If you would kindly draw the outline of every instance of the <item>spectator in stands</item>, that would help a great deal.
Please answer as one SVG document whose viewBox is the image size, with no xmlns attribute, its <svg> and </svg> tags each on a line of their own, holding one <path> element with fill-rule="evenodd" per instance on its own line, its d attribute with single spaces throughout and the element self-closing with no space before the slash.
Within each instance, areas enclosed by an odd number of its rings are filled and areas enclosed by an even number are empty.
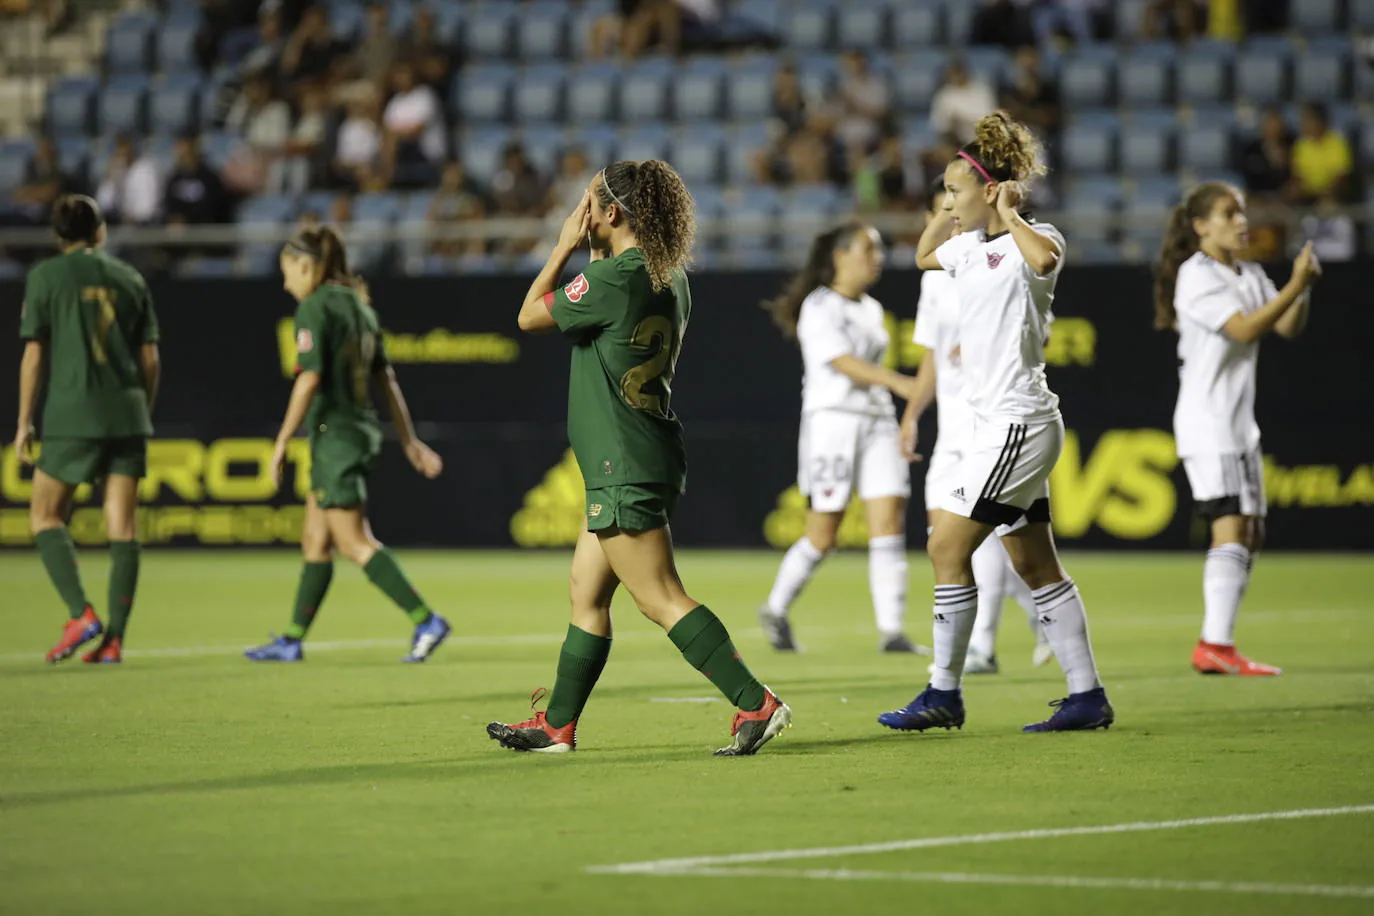
<svg viewBox="0 0 1374 916">
<path fill-rule="evenodd" d="M 241 143 L 232 153 L 223 177 L 227 186 L 240 194 L 255 194 L 267 190 L 280 191 L 280 186 L 269 187 L 268 174 L 275 169 L 280 181 L 280 160 L 290 139 L 291 127 L 291 110 L 284 101 L 274 97 L 270 83 L 264 77 L 255 77 L 246 84 L 242 93 L 229 112 L 225 127 L 240 137 Z"/>
<path fill-rule="evenodd" d="M 789 62 L 780 66 L 773 76 L 772 95 L 772 114 L 775 132 L 781 137 L 789 136 L 805 127 L 809 116 L 805 94 L 795 65 Z"/>
<path fill-rule="evenodd" d="M 941 140 L 957 148 L 973 140 L 974 126 L 979 119 L 996 110 L 997 102 L 992 89 L 985 81 L 971 77 L 963 60 L 955 57 L 946 69 L 943 83 L 932 96 L 931 125 Z"/>
<path fill-rule="evenodd" d="M 398 44 L 397 59 L 414 67 L 420 81 L 435 88 L 442 99 L 447 93 L 454 61 L 450 51 L 440 39 L 434 14 L 428 6 L 418 6 L 415 10 L 408 36 Z"/>
<path fill-rule="evenodd" d="M 1330 127 L 1328 112 L 1324 104 L 1309 101 L 1301 109 L 1300 136 L 1292 148 L 1292 179 L 1290 183 L 1290 197 L 1300 202 L 1310 202 L 1329 196 L 1337 200 L 1344 199 L 1349 187 L 1353 164 L 1352 152 L 1345 137 Z"/>
<path fill-rule="evenodd" d="M 1031 43 L 1033 37 L 1027 12 L 1023 3 L 1019 5 L 1011 0 L 984 0 L 974 15 L 971 32 L 971 43 L 978 45 L 998 45 L 1009 48 L 1019 47 Z"/>
<path fill-rule="evenodd" d="M 1043 49 L 1052 47 L 1060 33 L 1067 33 L 1079 47 L 1093 42 L 1093 22 L 1100 0 L 1034 0 L 1030 9 L 1031 25 L 1037 45 Z"/>
<path fill-rule="evenodd" d="M 334 169 L 334 184 L 356 190 L 379 190 L 387 185 L 380 168 L 383 141 L 380 119 L 380 107 L 376 96 L 354 100 L 348 107 L 349 114 L 340 127 L 333 161 Z"/>
<path fill-rule="evenodd" d="M 700 46 L 709 43 L 721 19 L 720 0 L 620 0 L 619 16 L 603 17 L 593 34 L 593 51 L 601 54 L 610 38 L 618 33 L 620 50 L 623 56 L 632 59 L 655 47 L 666 53 L 676 55 L 681 53 L 685 44 Z"/>
<path fill-rule="evenodd" d="M 560 159 L 558 174 L 550 184 L 546 197 L 544 212 L 551 220 L 556 218 L 558 222 L 553 228 L 556 233 L 566 214 L 575 210 L 592 178 L 594 172 L 584 151 L 579 146 L 566 149 Z"/>
<path fill-rule="evenodd" d="M 512 141 L 503 151 L 502 164 L 493 177 L 491 183 L 491 197 L 497 214 L 501 216 L 518 217 L 541 216 L 546 194 L 544 182 L 538 172 L 529 160 L 522 145 Z M 529 251 L 537 241 L 537 237 L 511 238 L 505 249 L 506 253 L 519 254 Z"/>
<path fill-rule="evenodd" d="M 253 26 L 261 0 L 200 0 L 201 26 L 195 38 L 195 48 L 198 62 L 204 71 L 211 71 L 220 58 L 221 42 L 232 31 Z"/>
<path fill-rule="evenodd" d="M 382 121 L 384 131 L 383 162 L 394 183 L 408 187 L 431 184 L 435 178 L 438 164 L 445 158 L 447 147 L 442 106 L 433 87 L 418 82 L 414 68 L 408 64 L 399 64 L 394 69 L 392 77 L 393 94 L 385 106 Z"/>
<path fill-rule="evenodd" d="M 202 157 L 199 137 L 193 134 L 185 134 L 175 143 L 173 169 L 167 180 L 163 193 L 164 211 L 168 225 L 211 224 L 224 221 L 227 216 L 228 195 L 218 174 Z"/>
<path fill-rule="evenodd" d="M 867 211 L 900 212 L 912 209 L 913 202 L 908 190 L 908 178 L 905 153 L 900 136 L 894 132 L 887 132 L 881 137 L 874 155 L 857 159 L 851 158 L 853 165 L 853 183 L 856 197 L 862 210 Z"/>
<path fill-rule="evenodd" d="M 280 79 L 280 62 L 284 47 L 284 33 L 281 14 L 279 10 L 264 7 L 259 17 L 257 38 L 253 47 L 244 57 L 239 66 L 238 74 L 241 80 L 246 81 L 255 77 L 267 78 L 275 87 Z"/>
<path fill-rule="evenodd" d="M 1061 111 L 1058 87 L 1054 81 L 1042 76 L 1039 53 L 1034 46 L 1024 46 L 1016 50 L 1014 65 L 1001 92 L 1001 104 L 1014 119 L 1030 125 L 1044 138 L 1052 136 L 1058 129 L 1061 121 Z"/>
<path fill-rule="evenodd" d="M 287 42 L 281 57 L 281 73 L 286 80 L 297 83 L 304 81 L 329 79 L 344 50 L 333 35 L 324 8 L 320 6 L 312 6 L 305 10 L 300 22 Z"/>
<path fill-rule="evenodd" d="M 155 160 L 147 154 L 138 155 L 133 139 L 122 135 L 117 140 L 104 176 L 98 186 L 96 198 L 107 220 L 113 224 L 144 225 L 155 223 L 160 214 L 164 189 L 162 176 Z"/>
<path fill-rule="evenodd" d="M 302 88 L 300 113 L 279 158 L 269 170 L 267 183 L 268 189 L 278 193 L 295 194 L 324 183 L 327 166 L 326 144 L 330 127 L 330 114 L 325 90 L 318 85 Z"/>
<path fill-rule="evenodd" d="M 1186 43 L 1205 34 L 1208 18 L 1207 5 L 1200 0 L 1152 0 L 1146 8 L 1142 23 L 1142 38 L 1149 40 L 1168 40 Z"/>
<path fill-rule="evenodd" d="M 487 211 L 485 197 L 479 185 L 467 175 L 461 162 L 455 159 L 444 164 L 439 187 L 432 197 L 428 214 L 429 223 L 435 226 L 476 222 L 485 218 Z M 485 253 L 486 243 L 484 238 L 465 239 L 436 239 L 430 246 L 431 253 L 444 256 L 479 255 Z"/>
<path fill-rule="evenodd" d="M 74 178 L 63 172 L 55 143 L 48 137 L 41 137 L 27 166 L 24 182 L 12 192 L 11 201 L 13 210 L 17 218 L 13 221 L 20 225 L 46 225 L 53 202 L 62 194 L 80 190 Z"/>
<path fill-rule="evenodd" d="M 1258 136 L 1246 143 L 1240 154 L 1239 169 L 1244 179 L 1246 192 L 1259 199 L 1276 197 L 1288 187 L 1291 179 L 1291 162 L 1293 138 L 1283 118 L 1282 112 L 1276 107 L 1269 107 L 1263 112 Z"/>
<path fill-rule="evenodd" d="M 353 81 L 341 89 L 342 97 L 353 98 L 363 91 L 385 86 L 390 75 L 391 69 L 398 57 L 398 43 L 391 30 L 388 8 L 383 2 L 375 2 L 367 8 L 365 28 L 361 39 L 343 63 L 348 78 Z"/>
<path fill-rule="evenodd" d="M 842 74 L 836 105 L 836 123 L 835 130 L 837 138 L 846 148 L 858 147 L 867 152 L 873 148 L 881 132 L 891 124 L 891 94 L 887 82 L 873 72 L 865 54 L 858 50 L 847 52 L 841 59 Z"/>
</svg>

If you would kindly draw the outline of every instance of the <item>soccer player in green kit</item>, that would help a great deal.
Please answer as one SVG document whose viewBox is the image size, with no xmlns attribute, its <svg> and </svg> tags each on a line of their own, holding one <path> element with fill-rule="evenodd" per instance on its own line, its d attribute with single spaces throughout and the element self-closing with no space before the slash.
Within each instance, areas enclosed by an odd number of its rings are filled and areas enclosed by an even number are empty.
<svg viewBox="0 0 1374 916">
<path fill-rule="evenodd" d="M 56 201 L 51 219 L 62 253 L 35 266 L 28 275 L 19 333 L 27 341 L 21 362 L 18 428 L 13 448 L 24 463 L 33 463 L 34 411 L 47 363 L 48 391 L 42 419 L 43 440 L 34 475 L 30 511 L 31 528 L 42 562 L 71 616 L 58 643 L 46 656 L 48 663 L 63 661 L 85 643 L 103 636 L 99 644 L 82 658 L 87 663 L 120 663 L 122 644 L 138 581 L 141 552 L 136 530 L 137 484 L 146 471 L 147 438 L 153 433 L 150 416 L 159 381 L 158 323 L 144 278 L 129 265 L 101 251 L 107 233 L 99 206 L 89 197 L 71 194 Z M 65 522 L 76 486 L 104 481 L 104 507 L 112 564 L 109 582 L 109 627 L 103 625 L 85 595 L 78 570 L 76 552 Z"/>
<path fill-rule="evenodd" d="M 521 751 L 564 752 L 575 750 L 577 721 L 608 659 L 611 643 L 611 601 L 622 583 L 644 615 L 664 629 L 681 654 L 737 707 L 730 744 L 714 752 L 719 756 L 751 755 L 791 722 L 791 710 L 753 676 L 736 651 L 724 626 L 706 606 L 686 594 L 676 569 L 668 523 L 685 484 L 686 464 L 682 425 L 670 407 L 671 385 L 692 303 L 685 274 L 695 230 L 692 198 L 677 173 L 665 162 L 652 160 L 611 164 L 593 179 L 582 202 L 564 223 L 558 243 L 527 294 L 519 315 L 519 326 L 530 334 L 560 330 L 573 343 L 568 400 L 568 435 L 586 485 L 586 523 L 575 549 L 570 576 L 571 621 L 561 653 L 548 709 L 518 724 L 490 723 L 487 734 L 503 746 Z M 555 285 L 570 256 L 589 239 L 593 260 L 582 274 L 560 290 Z"/>
<path fill-rule="evenodd" d="M 250 661 L 303 661 L 302 642 L 332 582 L 334 550 L 361 567 L 369 580 L 416 624 L 406 662 L 422 662 L 450 635 L 446 619 L 432 612 L 408 581 L 394 555 L 374 538 L 365 513 L 367 477 L 381 446 L 382 435 L 370 388 L 374 382 L 382 389 L 408 461 L 426 478 L 435 479 L 442 471 L 442 459 L 416 436 L 409 410 L 383 345 L 377 316 L 367 300 L 366 284 L 349 270 L 346 248 L 332 227 L 300 231 L 284 248 L 280 260 L 285 290 L 300 303 L 295 316 L 298 373 L 270 463 L 274 480 L 280 484 L 288 443 L 304 423 L 310 431 L 311 486 L 302 533 L 303 565 L 292 622 L 285 635 L 244 653 Z"/>
</svg>

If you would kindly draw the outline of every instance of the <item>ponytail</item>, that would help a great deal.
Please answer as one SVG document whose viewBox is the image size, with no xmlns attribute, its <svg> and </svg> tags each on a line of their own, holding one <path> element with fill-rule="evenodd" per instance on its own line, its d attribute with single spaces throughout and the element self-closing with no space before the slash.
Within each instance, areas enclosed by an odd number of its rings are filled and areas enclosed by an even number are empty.
<svg viewBox="0 0 1374 916">
<path fill-rule="evenodd" d="M 597 198 L 603 209 L 616 204 L 641 247 L 654 292 L 668 289 L 675 276 L 685 271 L 690 264 L 696 229 L 694 202 L 682 179 L 670 165 L 660 160 L 620 161 L 605 168 L 597 185 Z"/>
<path fill-rule="evenodd" d="M 1046 174 L 1048 170 L 1044 162 L 1043 148 L 1029 127 L 1013 119 L 1004 111 L 999 110 L 980 119 L 976 122 L 974 139 L 960 150 L 959 157 L 967 160 L 973 168 L 989 182 L 1010 180 L 1025 181 Z"/>
<path fill-rule="evenodd" d="M 818 287 L 828 286 L 834 282 L 834 252 L 848 247 L 854 236 L 868 229 L 864 223 L 850 221 L 827 230 L 814 238 L 804 265 L 776 298 L 761 303 L 761 307 L 770 314 L 775 324 L 782 332 L 785 339 L 795 340 L 802 302 Z"/>
<path fill-rule="evenodd" d="M 315 260 L 315 289 L 326 283 L 334 283 L 351 287 L 364 302 L 369 302 L 369 291 L 364 279 L 350 270 L 346 247 L 338 231 L 330 225 L 302 230 L 288 242 L 288 247 Z"/>
<path fill-rule="evenodd" d="M 1227 195 L 1241 196 L 1239 190 L 1227 183 L 1213 181 L 1197 185 L 1181 203 L 1173 208 L 1155 269 L 1154 300 L 1154 328 L 1161 330 L 1170 330 L 1176 326 L 1177 316 L 1174 300 L 1178 272 L 1182 264 L 1199 250 L 1200 240 L 1193 226 L 1194 220 L 1205 219 L 1211 212 L 1217 200 Z"/>
</svg>

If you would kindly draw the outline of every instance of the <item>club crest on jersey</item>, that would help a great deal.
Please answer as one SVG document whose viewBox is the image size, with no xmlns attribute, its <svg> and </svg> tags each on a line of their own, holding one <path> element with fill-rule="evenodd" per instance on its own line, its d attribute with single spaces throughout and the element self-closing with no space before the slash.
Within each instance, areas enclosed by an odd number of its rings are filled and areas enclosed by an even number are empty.
<svg viewBox="0 0 1374 916">
<path fill-rule="evenodd" d="M 1004 259 L 1005 255 L 1004 253 L 1000 253 L 988 252 L 986 256 L 989 269 L 996 269 Z"/>
<path fill-rule="evenodd" d="M 310 352 L 313 348 L 313 337 L 311 331 L 305 327 L 297 331 L 296 345 L 297 351 L 303 353 Z"/>
<path fill-rule="evenodd" d="M 589 284 L 584 274 L 579 274 L 576 278 L 564 287 L 564 292 L 570 302 L 576 303 L 581 301 L 583 297 L 589 290 Z"/>
</svg>

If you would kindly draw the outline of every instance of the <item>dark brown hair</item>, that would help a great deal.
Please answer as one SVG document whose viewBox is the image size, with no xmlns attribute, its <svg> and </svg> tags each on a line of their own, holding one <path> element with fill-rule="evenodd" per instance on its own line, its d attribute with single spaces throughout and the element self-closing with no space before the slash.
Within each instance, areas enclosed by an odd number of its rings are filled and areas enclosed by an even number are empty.
<svg viewBox="0 0 1374 916">
<path fill-rule="evenodd" d="M 55 233 L 62 242 L 70 244 L 85 243 L 94 244 L 105 221 L 98 203 L 86 195 L 71 194 L 60 197 L 53 205 L 51 216 L 51 225 Z"/>
<path fill-rule="evenodd" d="M 352 287 L 365 302 L 369 297 L 367 285 L 363 278 L 350 270 L 346 248 L 337 230 L 330 226 L 321 226 L 317 228 L 305 229 L 297 232 L 288 243 L 288 248 L 315 260 L 315 287 L 328 283 L 335 283 Z"/>
<path fill-rule="evenodd" d="M 976 123 L 974 139 L 963 147 L 962 152 L 976 161 L 994 181 L 1014 180 L 1023 181 L 1043 175 L 1048 171 L 1043 159 L 1043 149 L 1031 130 L 1025 125 L 1013 119 L 1004 111 L 997 111 L 982 118 Z"/>
<path fill-rule="evenodd" d="M 849 247 L 855 236 L 868 230 L 868 225 L 858 221 L 848 221 L 819 234 L 813 241 L 805 264 L 776 298 L 761 303 L 762 307 L 769 312 L 786 339 L 795 340 L 802 302 L 818 287 L 828 286 L 834 282 L 834 252 Z"/>
<path fill-rule="evenodd" d="M 1240 190 L 1227 183 L 1213 181 L 1200 184 L 1193 188 L 1182 202 L 1173 208 L 1155 269 L 1154 299 L 1154 328 L 1166 331 L 1175 327 L 1177 316 L 1173 298 L 1180 266 L 1199 250 L 1200 240 L 1193 226 L 1193 221 L 1207 218 L 1217 201 L 1229 195 L 1241 198 Z"/>
<path fill-rule="evenodd" d="M 613 204 L 620 208 L 643 253 L 653 289 L 658 292 L 669 287 L 675 275 L 684 271 L 690 264 L 696 229 L 694 202 L 681 178 L 671 166 L 661 160 L 647 160 L 642 162 L 620 161 L 606 167 L 597 186 L 597 198 L 603 209 Z"/>
</svg>

